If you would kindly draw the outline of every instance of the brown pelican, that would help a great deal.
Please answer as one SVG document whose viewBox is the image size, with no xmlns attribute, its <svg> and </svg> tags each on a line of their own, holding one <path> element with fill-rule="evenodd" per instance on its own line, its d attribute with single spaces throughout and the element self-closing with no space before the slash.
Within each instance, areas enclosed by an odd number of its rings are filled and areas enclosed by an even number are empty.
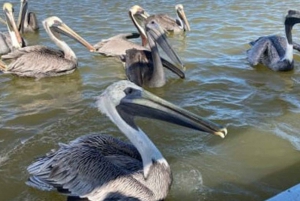
<svg viewBox="0 0 300 201">
<path fill-rule="evenodd" d="M 39 28 L 38 22 L 36 16 L 36 14 L 32 12 L 28 12 L 28 1 L 26 0 L 21 0 L 21 5 L 18 20 L 18 28 L 21 33 L 30 32 L 34 32 L 38 30 Z"/>
<path fill-rule="evenodd" d="M 247 52 L 248 60 L 251 65 L 254 66 L 260 63 L 266 66 L 275 71 L 286 71 L 294 69 L 293 50 L 292 29 L 295 24 L 300 22 L 300 12 L 292 10 L 290 10 L 285 18 L 284 24 L 285 26 L 285 30 L 286 38 L 284 37 L 274 35 L 261 37 L 256 40 L 251 42 L 252 47 Z M 299 45 L 294 47 L 295 49 L 299 49 Z"/>
<path fill-rule="evenodd" d="M 151 51 L 147 50 L 142 50 L 132 49 L 126 50 L 125 62 L 125 68 L 126 74 L 129 80 L 140 86 L 155 87 L 159 87 L 163 86 L 166 82 L 162 61 L 164 62 L 164 66 L 170 70 L 178 75 L 179 77 L 184 78 L 184 73 L 179 69 L 183 67 L 182 62 L 177 55 L 168 42 L 163 30 L 160 26 L 155 20 L 147 20 L 145 26 L 148 41 Z M 157 43 L 164 51 L 176 64 L 176 66 L 165 60 L 160 57 L 158 50 Z"/>
<path fill-rule="evenodd" d="M 6 23 L 8 29 L 8 33 L 0 33 L 0 55 L 6 54 L 15 49 L 22 48 L 20 47 L 25 46 L 25 44 L 18 30 L 14 20 L 14 14 L 13 16 L 14 9 L 12 4 L 10 3 L 4 3 L 3 5 L 3 9 L 6 19 L 7 22 Z"/>
<path fill-rule="evenodd" d="M 190 26 L 185 14 L 184 9 L 182 4 L 177 4 L 175 7 L 177 18 L 175 19 L 165 14 L 158 14 L 149 16 L 150 19 L 155 19 L 165 31 L 165 32 L 174 34 L 178 34 L 186 31 L 190 31 Z"/>
<path fill-rule="evenodd" d="M 86 47 L 89 51 L 94 51 L 93 47 L 64 23 L 58 17 L 54 16 L 50 17 L 43 21 L 43 25 L 46 31 L 51 39 L 62 51 L 54 49 L 39 45 L 31 46 L 22 48 L 3 56 L 2 55 L 2 59 L 12 59 L 13 61 L 7 66 L 3 66 L 0 68 L 4 69 L 3 73 L 8 73 L 15 74 L 19 76 L 30 77 L 35 77 L 39 78 L 43 77 L 56 76 L 71 73 L 76 69 L 77 65 L 77 58 L 75 54 L 69 46 L 65 42 L 60 39 L 59 33 L 63 34 L 70 37 L 74 39 Z"/>
<path fill-rule="evenodd" d="M 129 81 L 124 80 L 113 84 L 106 89 L 98 98 L 97 105 L 100 111 L 108 116 L 111 120 L 126 136 L 130 140 L 132 144 L 120 140 L 106 135 L 88 135 L 82 136 L 72 141 L 68 144 L 59 143 L 60 147 L 57 151 L 53 150 L 30 165 L 27 170 L 32 175 L 27 182 L 28 185 L 44 190 L 56 190 L 67 195 L 92 201 L 115 200 L 134 200 L 145 201 L 164 200 L 168 194 L 172 181 L 172 176 L 170 167 L 168 163 L 161 153 L 147 136 L 134 122 L 134 117 L 139 116 L 157 119 L 187 127 L 197 130 L 218 135 L 223 138 L 227 133 L 226 128 L 220 126 L 210 121 L 204 119 L 188 111 L 174 105 L 146 91 Z"/>
<path fill-rule="evenodd" d="M 142 50 L 148 49 L 145 47 L 147 43 L 145 32 L 143 31 L 143 27 L 138 23 L 136 18 L 136 14 L 138 14 L 145 19 L 149 16 L 148 15 L 140 6 L 134 6 L 129 9 L 129 15 L 134 25 L 135 25 L 139 32 L 139 34 L 136 33 L 122 34 L 117 35 L 108 39 L 103 40 L 96 44 L 94 46 L 97 52 L 106 56 L 120 56 L 125 55 L 125 50 L 133 48 L 137 49 Z M 142 40 L 142 45 L 140 45 L 128 40 L 129 39 L 135 38 L 139 37 L 140 35 Z"/>
</svg>

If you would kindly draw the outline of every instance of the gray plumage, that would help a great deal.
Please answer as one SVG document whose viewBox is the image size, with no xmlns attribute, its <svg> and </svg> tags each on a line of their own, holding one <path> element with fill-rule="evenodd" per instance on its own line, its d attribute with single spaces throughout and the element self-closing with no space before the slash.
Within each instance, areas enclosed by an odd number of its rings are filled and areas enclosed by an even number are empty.
<svg viewBox="0 0 300 201">
<path fill-rule="evenodd" d="M 183 68 L 183 64 L 171 46 L 168 42 L 167 38 L 164 33 L 160 26 L 155 20 L 147 19 L 145 26 L 146 28 L 146 33 L 148 41 L 151 51 L 147 50 L 142 50 L 132 49 L 126 50 L 125 63 L 125 71 L 128 79 L 133 82 L 139 86 L 155 87 L 159 87 L 163 86 L 166 82 L 163 66 L 167 68 L 172 71 L 180 77 L 183 78 L 185 77 L 184 73 L 179 68 Z M 169 56 L 176 65 L 174 65 L 166 60 L 160 57 L 158 49 L 157 44 L 163 49 L 167 56 Z"/>
<path fill-rule="evenodd" d="M 126 136 L 130 140 L 132 144 L 124 142 L 110 136 L 104 135 L 90 135 L 82 136 L 67 144 L 60 143 L 57 151 L 53 150 L 30 165 L 27 169 L 31 176 L 26 183 L 30 186 L 44 190 L 51 190 L 55 189 L 69 196 L 68 201 L 82 199 L 93 201 L 106 201 L 110 200 L 127 201 L 147 201 L 164 200 L 168 194 L 172 181 L 172 176 L 170 167 L 165 159 L 149 138 L 140 128 L 136 126 L 133 120 L 135 116 L 140 116 L 163 120 L 172 123 L 198 130 L 218 135 L 224 138 L 227 133 L 226 128 L 204 119 L 172 104 L 146 91 L 129 81 L 123 80 L 110 85 L 98 98 L 97 105 L 100 111 L 108 116 L 111 120 Z"/>
<path fill-rule="evenodd" d="M 1 57 L 4 60 L 12 60 L 10 64 L 6 66 L 1 67 L 4 73 L 8 73 L 13 74 L 24 77 L 34 77 L 38 78 L 45 77 L 58 76 L 71 73 L 76 69 L 78 63 L 77 58 L 75 54 L 72 49 L 63 41 L 56 37 L 61 33 L 73 38 L 84 46 L 91 51 L 95 50 L 91 45 L 82 38 L 66 25 L 57 17 L 53 16 L 46 19 L 43 22 L 44 27 L 49 36 L 57 46 L 61 48 L 61 50 L 56 50 L 44 46 L 38 45 L 21 48 Z"/>
<path fill-rule="evenodd" d="M 253 67 L 260 63 L 275 71 L 286 71 L 294 69 L 293 51 L 292 28 L 295 24 L 300 22 L 300 14 L 298 11 L 294 11 L 290 10 L 287 15 L 285 19 L 285 29 L 286 37 L 276 36 L 275 35 L 271 36 L 266 36 L 258 38 L 256 41 L 253 41 L 249 44 L 252 46 L 247 52 L 247 57 L 249 62 Z M 299 45 L 295 44 L 294 48 L 299 50 Z"/>
<path fill-rule="evenodd" d="M 8 33 L 4 33 L 0 32 L 0 55 L 6 54 L 10 52 L 13 48 L 12 46 L 10 37 Z"/>
<path fill-rule="evenodd" d="M 47 77 L 58 76 L 71 73 L 75 70 L 78 64 L 77 59 L 73 57 L 69 58 L 65 58 L 65 53 L 59 50 L 55 50 L 55 49 L 40 45 L 36 45 L 34 46 L 30 46 L 19 49 L 12 52 L 6 55 L 2 56 L 2 60 L 13 60 L 5 69 L 4 73 L 14 74 L 23 77 L 34 77 L 38 78 Z"/>
<path fill-rule="evenodd" d="M 107 39 L 101 41 L 95 44 L 94 47 L 97 50 L 95 51 L 105 56 L 118 56 L 125 55 L 126 50 L 129 49 L 133 48 L 141 50 L 146 50 L 147 48 L 133 42 L 128 39 L 137 38 L 141 35 L 137 33 L 129 33 L 127 34 L 120 34 Z"/>
<path fill-rule="evenodd" d="M 144 15 L 144 10 L 139 6 L 135 5 L 129 9 L 129 16 L 131 19 L 134 25 L 140 33 L 135 33 L 119 34 L 110 38 L 101 41 L 95 44 L 94 47 L 98 53 L 99 53 L 106 56 L 116 56 L 118 57 L 123 56 L 126 54 L 126 50 L 133 48 L 140 50 L 145 50 L 149 49 L 146 46 L 147 44 L 145 32 L 144 33 L 143 28 L 140 24 L 136 18 L 136 15 L 138 15 L 144 19 L 146 19 L 148 15 Z M 141 45 L 133 42 L 128 39 L 139 38 L 137 37 L 141 37 L 142 43 Z"/>
<path fill-rule="evenodd" d="M 142 200 L 153 200 L 153 192 L 149 189 L 154 189 L 157 194 L 165 190 L 164 195 L 156 195 L 160 197 L 166 197 L 166 192 L 170 189 L 160 189 L 163 187 L 153 186 L 149 186 L 149 181 L 144 181 L 143 176 L 143 165 L 141 157 L 136 148 L 131 144 L 106 135 L 87 135 L 78 138 L 68 144 L 61 144 L 58 150 L 49 152 L 46 156 L 39 159 L 34 163 L 28 167 L 28 172 L 32 175 L 36 175 L 29 179 L 26 183 L 31 186 L 43 190 L 53 190 L 55 187 L 60 192 L 67 194 L 69 196 L 80 196 L 93 197 L 93 200 L 102 200 L 103 196 L 106 200 L 117 198 L 117 194 L 109 193 L 110 189 L 117 193 L 118 191 L 127 201 L 129 197 Z M 161 169 L 167 173 L 161 176 L 162 182 L 171 184 L 171 175 L 170 168 L 157 165 L 154 166 L 150 174 L 158 174 Z M 135 189 L 130 192 L 127 189 Z"/>
</svg>

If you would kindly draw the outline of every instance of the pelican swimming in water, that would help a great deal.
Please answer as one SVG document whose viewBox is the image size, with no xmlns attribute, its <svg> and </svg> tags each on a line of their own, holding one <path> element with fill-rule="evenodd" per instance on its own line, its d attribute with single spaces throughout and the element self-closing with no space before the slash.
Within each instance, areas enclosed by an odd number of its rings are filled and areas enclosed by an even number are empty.
<svg viewBox="0 0 300 201">
<path fill-rule="evenodd" d="M 18 20 L 18 28 L 21 33 L 32 32 L 36 32 L 39 28 L 38 22 L 36 16 L 37 15 L 33 12 L 28 12 L 28 1 L 26 0 L 21 0 L 21 5 Z"/>
<path fill-rule="evenodd" d="M 190 26 L 184 11 L 183 5 L 181 4 L 177 4 L 175 7 L 177 18 L 175 19 L 171 17 L 166 14 L 157 14 L 149 16 L 150 19 L 155 19 L 160 25 L 164 30 L 167 33 L 175 34 L 179 34 L 186 31 L 190 31 Z"/>
<path fill-rule="evenodd" d="M 5 15 L 7 28 L 8 28 L 8 33 L 1 33 L 0 31 L 0 55 L 6 54 L 14 50 L 22 47 L 26 45 L 25 44 L 17 28 L 16 24 L 14 20 L 14 14 L 13 16 L 14 9 L 12 4 L 10 3 L 4 3 L 3 6 L 3 10 Z"/>
<path fill-rule="evenodd" d="M 164 66 L 182 78 L 185 77 L 184 73 L 179 68 L 183 68 L 183 64 L 173 49 L 168 42 L 163 30 L 157 22 L 153 19 L 147 19 L 145 26 L 147 38 L 151 51 L 147 50 L 142 50 L 132 49 L 126 50 L 125 63 L 125 68 L 126 74 L 129 80 L 140 86 L 155 87 L 159 87 L 163 86 L 166 82 L 165 73 L 164 74 L 163 64 L 164 62 Z M 158 44 L 171 59 L 175 64 L 175 65 L 160 57 L 157 45 Z"/>
<path fill-rule="evenodd" d="M 137 33 L 120 34 L 107 39 L 101 41 L 94 45 L 94 47 L 98 53 L 99 53 L 106 56 L 120 56 L 125 55 L 126 50 L 129 49 L 133 48 L 141 50 L 146 50 L 147 41 L 145 33 L 143 29 L 143 27 L 137 22 L 136 15 L 138 14 L 144 18 L 145 20 L 149 15 L 139 6 L 134 6 L 129 9 L 129 16 L 131 19 L 133 23 L 139 32 L 139 34 Z M 134 43 L 128 39 L 137 38 L 140 36 L 141 37 L 142 43 L 141 45 Z"/>
<path fill-rule="evenodd" d="M 2 59 L 12 59 L 13 61 L 8 65 L 0 64 L 0 69 L 5 73 L 9 73 L 25 77 L 34 77 L 39 78 L 44 77 L 57 76 L 72 73 L 76 68 L 78 64 L 76 55 L 72 50 L 65 42 L 60 39 L 60 33 L 72 38 L 83 45 L 90 51 L 94 51 L 93 45 L 91 45 L 76 33 L 64 23 L 58 17 L 54 16 L 50 17 L 43 21 L 43 25 L 50 38 L 61 50 L 57 50 L 40 45 L 30 46 L 18 49 L 6 55 L 2 56 Z"/>
<path fill-rule="evenodd" d="M 270 36 L 266 36 L 258 38 L 257 40 L 250 43 L 253 46 L 247 52 L 248 60 L 251 65 L 254 66 L 258 65 L 260 63 L 275 71 L 285 71 L 292 70 L 294 67 L 293 52 L 293 48 L 298 50 L 299 46 L 293 46 L 292 35 L 292 29 L 295 24 L 300 22 L 300 12 L 292 10 L 290 10 L 285 18 L 284 24 L 285 26 L 285 30 L 286 38 L 284 37 L 274 35 Z"/>
<path fill-rule="evenodd" d="M 149 138 L 134 122 L 134 117 L 139 116 L 157 119 L 205 132 L 217 135 L 223 138 L 226 136 L 227 132 L 226 128 L 204 119 L 186 110 L 176 106 L 146 91 L 129 81 L 124 80 L 115 83 L 110 86 L 98 97 L 97 104 L 100 111 L 108 116 L 111 120 L 126 136 L 132 144 L 120 140 L 107 135 L 95 134 L 82 136 L 72 141 L 68 144 L 59 144 L 59 149 L 51 151 L 30 165 L 27 170 L 31 176 L 26 183 L 30 186 L 43 190 L 56 190 L 69 196 L 69 200 L 81 198 L 87 200 L 93 201 L 114 200 L 133 200 L 146 201 L 163 200 L 167 197 L 172 181 L 171 169 L 167 161 Z"/>
</svg>

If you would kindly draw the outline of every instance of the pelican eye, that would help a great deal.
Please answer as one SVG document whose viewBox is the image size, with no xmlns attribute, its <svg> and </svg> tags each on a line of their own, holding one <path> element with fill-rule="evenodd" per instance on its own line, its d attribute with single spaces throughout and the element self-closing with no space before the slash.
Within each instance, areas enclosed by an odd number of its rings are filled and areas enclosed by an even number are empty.
<svg viewBox="0 0 300 201">
<path fill-rule="evenodd" d="M 58 26 L 62 25 L 62 22 L 58 21 L 59 20 L 54 20 L 53 23 L 53 25 Z"/>
<path fill-rule="evenodd" d="M 124 92 L 126 95 L 132 94 L 131 93 L 135 90 L 133 88 L 129 87 L 125 89 Z"/>
</svg>

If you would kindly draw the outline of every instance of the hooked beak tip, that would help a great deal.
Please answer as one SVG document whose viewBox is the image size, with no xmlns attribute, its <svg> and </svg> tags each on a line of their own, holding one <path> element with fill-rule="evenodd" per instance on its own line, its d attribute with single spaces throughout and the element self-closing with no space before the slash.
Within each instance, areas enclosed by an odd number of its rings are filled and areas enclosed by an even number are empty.
<svg viewBox="0 0 300 201">
<path fill-rule="evenodd" d="M 225 137 L 227 134 L 228 133 L 226 128 L 224 128 L 222 129 L 217 132 L 214 133 L 222 138 L 226 138 Z"/>
</svg>

